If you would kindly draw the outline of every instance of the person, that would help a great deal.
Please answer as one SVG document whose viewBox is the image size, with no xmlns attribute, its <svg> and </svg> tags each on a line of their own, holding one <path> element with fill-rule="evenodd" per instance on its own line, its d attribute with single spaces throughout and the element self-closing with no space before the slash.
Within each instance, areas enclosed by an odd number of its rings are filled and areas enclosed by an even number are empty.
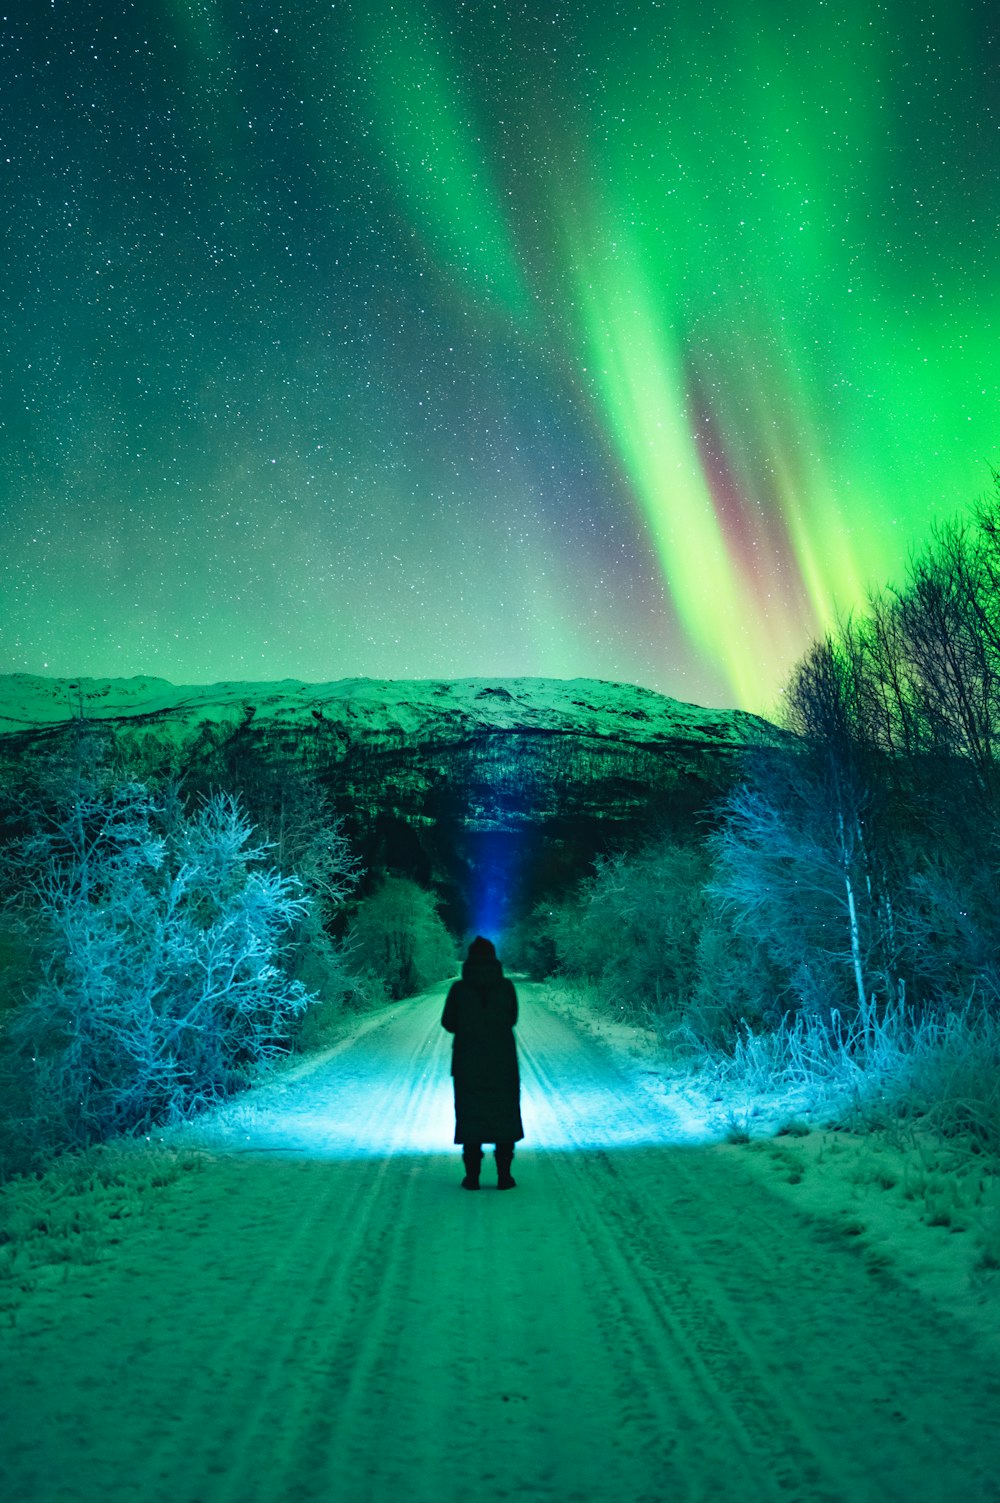
<svg viewBox="0 0 1000 1503">
<path fill-rule="evenodd" d="M 511 1172 L 515 1143 L 524 1137 L 520 1111 L 520 1081 L 514 1030 L 518 1015 L 517 991 L 504 973 L 491 941 L 478 935 L 470 945 L 460 979 L 449 988 L 441 1025 L 453 1035 L 451 1072 L 453 1077 L 456 1124 L 454 1142 L 462 1145 L 465 1174 L 461 1187 L 470 1190 L 479 1189 L 483 1142 L 494 1142 L 499 1190 L 516 1188 Z"/>
</svg>

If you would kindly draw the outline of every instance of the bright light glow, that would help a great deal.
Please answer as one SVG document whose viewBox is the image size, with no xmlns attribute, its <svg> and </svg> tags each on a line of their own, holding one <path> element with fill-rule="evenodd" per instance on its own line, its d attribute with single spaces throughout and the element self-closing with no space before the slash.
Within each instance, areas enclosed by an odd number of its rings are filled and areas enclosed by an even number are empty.
<svg viewBox="0 0 1000 1503">
<path fill-rule="evenodd" d="M 447 986 L 439 986 L 429 993 L 362 1022 L 352 1039 L 178 1132 L 184 1141 L 224 1152 L 302 1156 L 318 1159 L 382 1159 L 390 1156 L 455 1154 L 453 1094 L 449 1070 L 451 1039 L 439 1025 Z M 629 1149 L 713 1141 L 719 1130 L 658 1107 L 618 1077 L 608 1058 L 547 1007 L 545 986 L 516 980 L 522 1010 L 517 1032 L 522 1078 L 522 1115 L 526 1136 L 516 1153 Z"/>
</svg>

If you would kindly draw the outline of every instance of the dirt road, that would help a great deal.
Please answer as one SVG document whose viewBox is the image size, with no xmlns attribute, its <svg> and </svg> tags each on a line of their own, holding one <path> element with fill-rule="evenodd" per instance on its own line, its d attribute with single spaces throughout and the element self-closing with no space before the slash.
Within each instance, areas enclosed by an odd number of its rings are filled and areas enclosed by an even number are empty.
<svg viewBox="0 0 1000 1503">
<path fill-rule="evenodd" d="M 236 1104 L 198 1138 L 213 1150 L 203 1172 L 187 1176 L 157 1237 L 137 1237 L 109 1264 L 77 1273 L 50 1307 L 4 1334 L 1 1385 L 6 1436 L 0 1490 L 8 1503 L 487 1503 L 501 1499 L 631 1503 L 932 1503 L 1000 1499 L 1000 1368 L 970 1337 L 884 1272 L 873 1272 L 829 1226 L 806 1220 L 723 1149 L 695 1143 L 630 1089 L 602 1048 L 547 1008 L 542 988 L 523 986 L 520 1034 L 527 1140 L 515 1159 L 516 1192 L 461 1192 L 438 992 L 366 1023 L 326 1061 Z"/>
</svg>

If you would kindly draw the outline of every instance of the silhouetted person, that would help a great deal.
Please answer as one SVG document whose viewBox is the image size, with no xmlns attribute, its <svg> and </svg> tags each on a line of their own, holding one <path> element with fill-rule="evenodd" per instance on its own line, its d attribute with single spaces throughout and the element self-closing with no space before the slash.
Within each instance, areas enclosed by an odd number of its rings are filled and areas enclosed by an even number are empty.
<svg viewBox="0 0 1000 1503">
<path fill-rule="evenodd" d="M 462 967 L 462 978 L 450 987 L 442 1018 L 442 1026 L 454 1035 L 452 1054 L 456 1124 L 454 1142 L 463 1145 L 464 1189 L 479 1189 L 483 1142 L 494 1142 L 499 1189 L 515 1188 L 511 1170 L 515 1142 L 524 1137 L 520 1113 L 520 1083 L 514 1029 L 519 1012 L 515 987 L 504 975 L 492 942 L 479 936 L 472 943 Z"/>
</svg>

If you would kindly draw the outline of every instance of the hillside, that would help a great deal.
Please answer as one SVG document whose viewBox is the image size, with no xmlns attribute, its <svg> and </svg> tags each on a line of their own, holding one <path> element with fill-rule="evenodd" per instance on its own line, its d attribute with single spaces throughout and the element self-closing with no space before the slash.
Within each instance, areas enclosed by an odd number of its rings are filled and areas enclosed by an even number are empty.
<svg viewBox="0 0 1000 1503">
<path fill-rule="evenodd" d="M 157 678 L 71 680 L 11 674 L 0 678 L 0 743 L 10 759 L 59 744 L 87 723 L 107 730 L 140 768 L 179 774 L 193 791 L 219 786 L 241 790 L 256 814 L 262 791 L 304 775 L 325 789 L 367 871 L 399 870 L 438 890 L 456 927 L 496 909 L 522 908 L 578 877 L 597 854 L 661 831 L 686 838 L 738 772 L 740 752 L 774 732 L 767 723 L 741 711 L 702 709 L 639 687 L 582 679 L 467 679 L 450 682 L 349 679 L 329 684 L 235 682 L 179 687 Z"/>
<path fill-rule="evenodd" d="M 739 710 L 714 710 L 680 702 L 644 688 L 587 679 L 561 680 L 538 678 L 500 679 L 472 678 L 453 681 L 349 679 L 313 685 L 292 680 L 176 686 L 160 678 L 142 676 L 125 679 L 69 679 L 15 674 L 0 676 L 0 733 L 37 732 L 67 725 L 78 719 L 118 722 L 122 727 L 154 727 L 180 737 L 207 721 L 219 724 L 309 728 L 324 722 L 346 740 L 355 736 L 425 742 L 483 730 L 555 732 L 648 744 L 688 742 L 730 746 L 744 744 L 752 727 L 764 725 L 755 717 Z"/>
</svg>

